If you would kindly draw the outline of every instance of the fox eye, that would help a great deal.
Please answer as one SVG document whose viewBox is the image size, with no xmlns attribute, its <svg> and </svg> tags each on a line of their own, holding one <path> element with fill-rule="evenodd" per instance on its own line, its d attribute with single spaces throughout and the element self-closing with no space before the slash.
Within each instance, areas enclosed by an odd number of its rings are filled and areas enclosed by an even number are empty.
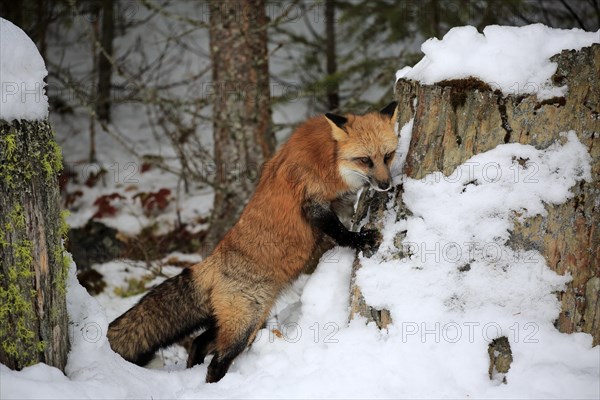
<svg viewBox="0 0 600 400">
<path fill-rule="evenodd" d="M 361 163 L 370 167 L 374 166 L 372 160 L 368 157 L 361 157 L 357 159 L 361 162 Z"/>
<path fill-rule="evenodd" d="M 391 152 L 387 154 L 384 157 L 384 161 L 387 162 L 394 156 L 395 152 Z"/>
</svg>

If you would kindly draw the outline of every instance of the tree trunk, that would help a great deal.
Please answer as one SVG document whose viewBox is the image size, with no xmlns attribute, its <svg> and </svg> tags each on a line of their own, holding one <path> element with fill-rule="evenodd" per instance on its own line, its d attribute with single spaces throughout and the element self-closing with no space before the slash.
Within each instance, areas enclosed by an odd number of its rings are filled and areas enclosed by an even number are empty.
<svg viewBox="0 0 600 400">
<path fill-rule="evenodd" d="M 446 176 L 473 155 L 490 150 L 503 143 L 521 143 L 544 149 L 560 138 L 558 133 L 574 130 L 592 157 L 592 182 L 582 182 L 570 190 L 575 194 L 570 200 L 560 205 L 546 205 L 547 215 L 530 218 L 522 222 L 515 221 L 510 243 L 514 248 L 539 249 L 550 268 L 560 274 L 570 273 L 573 279 L 559 296 L 562 303 L 562 310 L 556 324 L 561 332 L 586 332 L 592 334 L 595 344 L 600 344 L 600 228 L 600 214 L 596 204 L 600 187 L 600 44 L 577 51 L 564 51 L 551 59 L 559 64 L 552 81 L 558 86 L 569 85 L 566 97 L 539 102 L 535 96 L 515 94 L 505 97 L 484 83 L 474 79 L 447 81 L 432 85 L 421 85 L 413 81 L 400 80 L 395 87 L 399 105 L 399 127 L 414 117 L 411 142 L 403 172 L 410 178 L 420 179 L 435 171 L 442 171 Z M 401 186 L 394 193 L 370 196 L 362 200 L 360 210 L 371 208 L 370 224 L 377 225 L 389 196 L 395 196 L 400 218 L 406 211 L 401 201 Z M 364 301 L 354 281 L 351 288 L 352 296 L 351 317 L 358 313 L 372 320 L 386 310 L 372 310 Z M 400 243 L 404 237 L 400 234 L 395 243 Z M 354 273 L 361 266 L 357 261 Z M 376 201 L 379 196 L 384 196 L 383 201 Z M 388 320 L 378 326 L 384 327 Z"/>
<path fill-rule="evenodd" d="M 335 20 L 335 0 L 325 0 L 325 19 L 326 41 L 326 70 L 328 77 L 327 91 L 328 107 L 329 111 L 337 111 L 340 105 L 339 92 L 339 86 L 335 75 L 337 72 L 336 47 Z"/>
<path fill-rule="evenodd" d="M 237 219 L 254 190 L 262 164 L 271 156 L 274 150 L 274 137 L 271 131 L 271 120 L 267 42 L 267 22 L 264 0 L 235 1 L 210 2 L 210 25 L 209 29 L 213 76 L 212 89 L 213 99 L 214 171 L 215 197 L 210 230 L 206 243 L 209 248 L 214 247 Z"/>
<path fill-rule="evenodd" d="M 111 95 L 111 86 L 112 64 L 110 57 L 113 57 L 114 21 L 114 0 L 102 0 L 102 18 L 101 37 L 100 41 L 101 45 L 101 49 L 99 49 L 98 62 L 98 73 L 97 94 L 96 111 L 98 119 L 108 122 L 110 119 Z"/>
<path fill-rule="evenodd" d="M 99 58 L 101 55 L 100 45 L 98 41 L 100 36 L 100 26 L 99 22 L 100 16 L 100 11 L 98 7 L 92 7 L 90 11 L 91 13 L 91 23 L 93 34 L 95 40 L 92 44 L 91 48 L 93 68 L 91 72 L 92 80 L 99 81 Z M 96 148 L 95 144 L 96 132 L 95 128 L 97 115 L 89 114 L 89 128 L 90 140 L 88 160 L 89 163 L 96 163 Z M 98 102 L 98 83 L 90 88 L 90 97 Z"/>
<path fill-rule="evenodd" d="M 70 258 L 64 254 L 62 239 L 67 229 L 60 211 L 57 175 L 62 168 L 62 159 L 60 149 L 54 140 L 52 130 L 47 122 L 15 121 L 10 123 L 0 120 L 0 221 L 0 337 L 0 362 L 13 369 L 20 369 L 38 362 L 43 362 L 64 370 L 69 348 L 67 327 L 68 322 L 66 306 L 66 281 Z"/>
</svg>

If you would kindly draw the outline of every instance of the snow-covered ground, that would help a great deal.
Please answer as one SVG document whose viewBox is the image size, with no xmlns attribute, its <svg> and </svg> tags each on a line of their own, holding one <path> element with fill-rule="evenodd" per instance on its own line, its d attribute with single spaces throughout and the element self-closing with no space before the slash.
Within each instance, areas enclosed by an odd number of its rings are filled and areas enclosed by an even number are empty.
<svg viewBox="0 0 600 400">
<path fill-rule="evenodd" d="M 250 349 L 240 356 L 222 381 L 216 384 L 204 384 L 207 364 L 184 370 L 185 352 L 179 347 L 166 350 L 168 362 L 160 370 L 140 368 L 124 361 L 111 350 L 105 336 L 108 322 L 140 297 L 116 301 L 109 290 L 97 298 L 90 297 L 71 274 L 68 296 L 72 346 L 66 375 L 42 363 L 15 373 L 2 366 L 2 398 L 295 398 L 318 397 L 355 398 L 374 397 L 401 398 L 599 398 L 600 348 L 591 346 L 590 334 L 560 334 L 552 324 L 561 309 L 554 293 L 562 289 L 569 278 L 552 273 L 537 250 L 517 252 L 506 245 L 514 213 L 521 213 L 523 219 L 544 212 L 543 202 L 558 204 L 569 198 L 569 189 L 582 179 L 590 180 L 589 154 L 572 131 L 546 150 L 518 144 L 507 144 L 473 157 L 447 177 L 435 174 L 418 181 L 406 179 L 404 199 L 414 216 L 396 223 L 392 206 L 386 219 L 383 248 L 373 259 L 365 259 L 357 279 L 369 304 L 389 309 L 395 323 L 384 332 L 358 318 L 347 324 L 350 275 L 354 252 L 338 248 L 325 255 L 314 274 L 301 277 L 278 307 L 279 321 L 274 318 Z M 505 384 L 488 378 L 488 342 L 505 334 L 511 343 L 514 360 Z M 409 232 L 404 244 L 413 255 L 399 260 L 391 259 L 393 234 L 406 228 Z M 124 282 L 124 274 L 108 281 L 109 289 Z M 120 271 L 114 265 L 100 266 L 101 272 Z M 531 163 L 520 167 L 519 158 L 529 158 Z"/>
<path fill-rule="evenodd" d="M 569 189 L 582 180 L 598 179 L 591 176 L 589 155 L 574 132 L 564 132 L 556 143 L 546 149 L 509 143 L 470 158 L 448 177 L 437 173 L 418 181 L 397 176 L 404 184 L 403 200 L 413 215 L 397 223 L 393 204 L 388 205 L 381 250 L 371 259 L 365 259 L 357 277 L 368 304 L 389 309 L 394 323 L 384 332 L 358 318 L 348 323 L 349 285 L 354 252 L 337 247 L 324 256 L 313 275 L 301 277 L 279 301 L 268 324 L 251 348 L 238 357 L 227 375 L 217 384 L 205 384 L 206 364 L 185 370 L 185 351 L 177 345 L 162 351 L 153 368 L 141 368 L 125 361 L 111 350 L 105 335 L 109 322 L 137 301 L 143 294 L 122 298 L 114 289 L 126 286 L 129 279 L 149 276 L 146 266 L 122 260 L 95 266 L 105 277 L 107 285 L 103 293 L 93 298 L 77 283 L 74 264 L 70 272 L 68 292 L 71 350 L 65 374 L 42 363 L 17 372 L 0 365 L 0 398 L 317 398 L 600 398 L 600 346 L 593 347 L 590 334 L 562 334 L 552 326 L 561 308 L 555 295 L 570 279 L 550 271 L 539 251 L 516 251 L 507 244 L 514 217 L 525 219 L 545 212 L 544 204 L 561 204 L 571 196 Z M 117 215 L 102 220 L 131 235 L 156 219 L 167 226 L 179 210 L 190 223 L 207 212 L 213 199 L 210 190 L 197 188 L 189 198 L 148 217 L 132 197 L 116 200 Z M 95 186 L 78 198 L 71 222 L 81 224 L 87 220 L 90 206 L 101 194 L 128 193 L 127 188 L 135 184 L 138 192 L 175 188 L 172 175 L 153 169 L 130 176 L 131 169 L 122 163 L 108 169 L 107 184 Z M 438 79 L 462 78 L 470 75 L 499 82 L 501 76 L 514 83 L 526 78 L 546 83 L 549 52 L 521 51 L 519 63 L 510 64 L 497 76 L 485 77 L 490 49 L 483 51 L 478 70 L 475 60 Z M 488 345 L 491 340 L 505 334 L 511 345 L 514 360 L 503 384 L 500 376 L 488 377 Z M 570 33 L 533 26 L 531 36 L 519 36 L 519 44 L 542 35 L 549 42 L 562 43 L 556 49 L 581 47 L 580 32 Z M 477 37 L 471 28 L 461 28 L 437 44 L 441 55 L 468 48 Z M 499 45 L 514 39 L 514 28 L 493 27 L 483 32 Z M 395 259 L 394 235 L 405 229 L 408 234 L 402 245 L 406 258 Z M 406 154 L 412 122 L 401 128 L 400 154 Z M 162 272 L 168 277 L 178 272 L 178 268 L 166 266 Z M 76 142 L 69 145 L 81 153 L 86 149 Z M 544 67 L 525 73 L 522 66 Z M 149 277 L 148 286 L 165 278 Z M 425 56 L 436 58 L 436 49 Z M 100 145 L 110 149 L 109 139 Z M 455 45 L 462 36 L 465 45 Z"/>
</svg>

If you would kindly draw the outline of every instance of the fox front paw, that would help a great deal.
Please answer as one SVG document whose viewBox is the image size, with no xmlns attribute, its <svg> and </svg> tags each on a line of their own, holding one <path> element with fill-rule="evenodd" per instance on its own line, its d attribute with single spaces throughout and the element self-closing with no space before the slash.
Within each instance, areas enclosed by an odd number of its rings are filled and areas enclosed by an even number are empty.
<svg viewBox="0 0 600 400">
<path fill-rule="evenodd" d="M 357 250 L 373 250 L 378 246 L 382 239 L 382 237 L 379 231 L 371 229 L 363 229 L 359 232 L 355 232 L 351 245 L 351 247 Z"/>
</svg>

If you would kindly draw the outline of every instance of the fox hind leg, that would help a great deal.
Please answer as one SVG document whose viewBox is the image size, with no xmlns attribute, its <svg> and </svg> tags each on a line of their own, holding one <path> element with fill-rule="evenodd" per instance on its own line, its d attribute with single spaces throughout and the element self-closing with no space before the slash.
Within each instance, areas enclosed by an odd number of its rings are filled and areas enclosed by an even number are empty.
<svg viewBox="0 0 600 400">
<path fill-rule="evenodd" d="M 190 349 L 187 361 L 187 369 L 203 363 L 205 358 L 209 354 L 214 353 L 216 347 L 217 327 L 212 326 L 194 339 Z"/>
<path fill-rule="evenodd" d="M 234 359 L 248 347 L 250 339 L 254 338 L 256 336 L 256 332 L 261 325 L 262 324 L 255 324 L 254 326 L 250 326 L 234 339 L 233 340 L 225 339 L 227 344 L 223 346 L 223 334 L 222 336 L 218 330 L 217 337 L 217 349 L 207 371 L 206 382 L 211 383 L 218 382 L 226 374 Z"/>
<path fill-rule="evenodd" d="M 278 285 L 268 278 L 256 273 L 255 268 L 244 268 L 245 263 L 240 263 L 235 269 L 222 271 L 225 280 L 212 290 L 212 308 L 214 312 L 216 330 L 215 351 L 207 372 L 206 383 L 217 382 L 226 374 L 234 359 L 248 347 L 250 341 L 256 337 L 256 333 L 263 325 L 274 302 L 279 289 Z"/>
<path fill-rule="evenodd" d="M 227 298 L 223 302 L 218 301 L 214 304 L 217 326 L 214 356 L 208 368 L 206 382 L 210 383 L 219 381 L 227 372 L 234 359 L 248 347 L 255 338 L 258 331 L 263 325 L 269 313 L 272 303 L 270 298 L 255 292 L 253 296 L 240 295 Z"/>
</svg>

